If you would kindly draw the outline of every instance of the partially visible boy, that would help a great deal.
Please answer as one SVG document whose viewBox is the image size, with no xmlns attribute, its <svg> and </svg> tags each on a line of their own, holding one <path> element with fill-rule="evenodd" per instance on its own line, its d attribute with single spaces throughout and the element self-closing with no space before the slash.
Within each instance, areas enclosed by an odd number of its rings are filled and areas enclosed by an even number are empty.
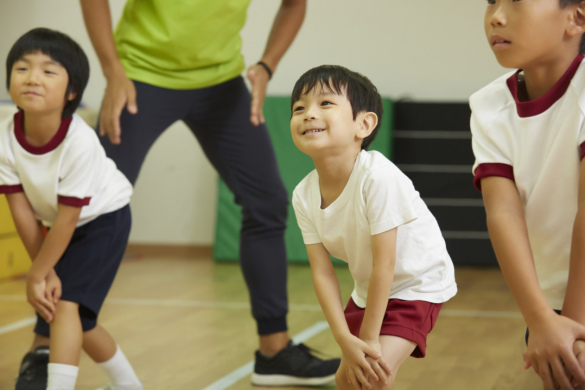
<svg viewBox="0 0 585 390">
<path fill-rule="evenodd" d="M 476 159 L 473 169 L 475 186 L 482 191 L 491 240 L 503 274 L 519 306 L 528 327 L 527 350 L 524 355 L 525 368 L 532 366 L 543 381 L 545 389 L 570 389 L 585 384 L 585 374 L 578 358 L 582 356 L 585 336 L 585 177 L 584 155 L 585 149 L 585 68 L 583 64 L 585 20 L 585 3 L 581 0 L 532 0 L 528 1 L 488 0 L 484 23 L 488 41 L 499 63 L 505 67 L 518 69 L 499 78 L 470 97 L 473 148 Z"/>
<path fill-rule="evenodd" d="M 39 28 L 30 31 L 17 40 L 7 56 L 7 85 L 12 99 L 20 110 L 13 117 L 0 124 L 0 193 L 5 194 L 18 232 L 33 262 L 27 277 L 27 299 L 36 311 L 38 319 L 34 332 L 43 337 L 50 337 L 48 373 L 29 375 L 28 370 L 43 367 L 49 350 L 35 344 L 23 360 L 16 389 L 75 389 L 81 347 L 109 374 L 112 389 L 141 390 L 142 386 L 125 356 L 108 333 L 96 323 L 99 311 L 113 281 L 124 253 L 131 225 L 129 202 L 133 188 L 124 176 L 106 156 L 95 132 L 74 112 L 80 101 L 89 77 L 89 64 L 84 52 L 71 38 L 57 31 Z M 39 222 L 50 229 L 44 239 L 41 234 Z"/>
<path fill-rule="evenodd" d="M 291 101 L 292 107 L 291 130 L 294 143 L 304 153 L 312 158 L 316 169 L 307 175 L 294 191 L 293 204 L 309 257 L 316 294 L 335 338 L 342 351 L 342 361 L 336 376 L 338 389 L 393 389 L 397 370 L 408 356 L 425 357 L 427 335 L 433 327 L 443 303 L 455 295 L 456 289 L 453 266 L 437 223 L 408 178 L 393 164 L 380 153 L 366 150 L 377 134 L 382 114 L 382 100 L 375 87 L 366 77 L 339 66 L 320 66 L 305 73 L 295 84 Z M 339 286 L 329 255 L 346 261 L 356 284 L 344 312 Z"/>
</svg>

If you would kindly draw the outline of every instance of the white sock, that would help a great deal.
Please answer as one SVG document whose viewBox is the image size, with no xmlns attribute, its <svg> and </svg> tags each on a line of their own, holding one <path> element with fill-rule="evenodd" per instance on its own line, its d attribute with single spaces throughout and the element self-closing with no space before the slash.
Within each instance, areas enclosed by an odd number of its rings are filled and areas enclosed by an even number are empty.
<svg viewBox="0 0 585 390">
<path fill-rule="evenodd" d="M 76 366 L 63 364 L 53 363 L 48 363 L 48 377 L 47 390 L 74 390 L 79 368 Z"/>
<path fill-rule="evenodd" d="M 112 358 L 105 362 L 99 363 L 97 365 L 104 370 L 111 380 L 114 389 L 119 390 L 142 390 L 143 388 L 142 384 L 136 375 L 131 365 L 121 350 L 119 346 L 117 346 L 116 352 Z"/>
</svg>

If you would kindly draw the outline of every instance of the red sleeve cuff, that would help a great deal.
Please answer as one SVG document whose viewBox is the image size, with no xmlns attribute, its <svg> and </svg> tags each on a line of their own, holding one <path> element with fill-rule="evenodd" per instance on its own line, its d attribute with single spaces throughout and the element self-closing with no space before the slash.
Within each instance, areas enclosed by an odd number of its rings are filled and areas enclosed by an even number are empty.
<svg viewBox="0 0 585 390">
<path fill-rule="evenodd" d="M 479 165 L 475 170 L 474 182 L 474 186 L 481 192 L 481 179 L 486 177 L 493 176 L 497 176 L 507 178 L 514 181 L 513 167 L 507 164 L 497 163 L 485 163 Z"/>
<path fill-rule="evenodd" d="M 83 198 L 83 199 L 72 197 L 58 196 L 58 203 L 70 206 L 77 207 L 82 207 L 90 204 L 91 197 Z"/>
<path fill-rule="evenodd" d="M 24 192 L 22 185 L 18 184 L 20 185 L 0 185 L 0 194 L 6 194 L 15 193 Z"/>
<path fill-rule="evenodd" d="M 585 142 L 583 142 L 580 146 L 580 158 L 582 161 L 584 157 L 585 159 Z"/>
</svg>

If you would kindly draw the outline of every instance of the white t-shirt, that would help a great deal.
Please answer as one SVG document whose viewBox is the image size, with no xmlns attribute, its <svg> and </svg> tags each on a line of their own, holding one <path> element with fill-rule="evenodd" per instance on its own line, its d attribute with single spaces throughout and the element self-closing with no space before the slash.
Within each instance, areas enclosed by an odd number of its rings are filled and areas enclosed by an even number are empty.
<svg viewBox="0 0 585 390">
<path fill-rule="evenodd" d="M 321 243 L 331 255 L 348 263 L 350 272 L 355 282 L 352 297 L 357 306 L 364 308 L 367 300 L 367 294 L 373 266 L 373 257 L 371 247 L 371 237 L 397 227 L 397 238 L 396 261 L 390 299 L 421 300 L 440 304 L 454 296 L 457 290 L 454 275 L 454 269 L 437 222 L 424 203 L 410 181 L 397 167 L 377 151 L 361 151 L 357 158 L 348 182 L 339 197 L 325 209 L 321 209 L 321 196 L 317 171 L 313 170 L 296 187 L 293 194 L 293 205 L 305 245 Z"/>
<path fill-rule="evenodd" d="M 518 100 L 518 71 L 504 75 L 471 96 L 470 105 L 472 110 L 471 125 L 473 150 L 476 158 L 473 168 L 475 186 L 480 189 L 480 179 L 489 176 L 502 176 L 515 181 L 524 209 L 529 238 L 539 283 L 550 305 L 559 311 L 562 307 L 567 284 L 572 231 L 576 214 L 580 163 L 585 139 L 585 69 L 580 54 L 564 75 L 547 94 L 536 100 L 524 102 Z"/>
<path fill-rule="evenodd" d="M 58 203 L 82 208 L 77 226 L 81 226 L 106 213 L 118 210 L 129 203 L 132 192 L 132 186 L 126 178 L 116 167 L 114 162 L 107 157 L 94 130 L 90 127 L 77 115 L 64 119 L 58 132 L 49 143 L 40 147 L 29 144 L 26 140 L 23 129 L 23 114 L 20 110 L 15 116 L 0 123 L 0 193 L 11 193 L 24 191 L 35 213 L 35 217 L 48 227 L 52 226 L 57 216 Z"/>
</svg>

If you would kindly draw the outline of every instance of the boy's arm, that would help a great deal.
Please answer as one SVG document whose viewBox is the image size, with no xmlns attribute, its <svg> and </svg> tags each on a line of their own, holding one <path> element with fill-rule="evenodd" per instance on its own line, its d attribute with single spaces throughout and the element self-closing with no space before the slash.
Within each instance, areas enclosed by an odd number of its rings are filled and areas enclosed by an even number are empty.
<svg viewBox="0 0 585 390">
<path fill-rule="evenodd" d="M 309 258 L 315 291 L 320 304 L 336 341 L 342 350 L 342 357 L 349 369 L 348 378 L 354 386 L 359 386 L 358 382 L 367 386 L 368 382 L 364 374 L 377 378 L 376 374 L 370 366 L 366 359 L 366 354 L 378 359 L 382 355 L 361 340 L 351 334 L 344 316 L 342 298 L 336 274 L 327 251 L 322 243 L 306 245 L 307 252 Z"/>
<path fill-rule="evenodd" d="M 565 372 L 565 368 L 578 382 L 585 378 L 585 374 L 579 365 L 572 351 L 574 341 L 585 336 L 585 329 L 576 322 L 562 316 L 556 315 L 547 302 L 539 285 L 529 242 L 523 207 L 517 189 L 512 181 L 502 177 L 492 176 L 481 179 L 482 192 L 487 216 L 487 224 L 492 244 L 505 279 L 519 306 L 530 332 L 529 342 L 524 357 L 527 367 L 532 366 L 542 379 L 546 389 L 554 389 L 553 377 L 565 388 L 570 388 L 570 382 Z"/>
<path fill-rule="evenodd" d="M 306 7 L 306 0 L 282 0 L 281 5 L 275 17 L 261 61 L 264 62 L 274 73 L 282 57 L 291 45 L 299 30 L 304 20 Z M 254 64 L 248 69 L 247 76 L 251 84 L 252 93 L 251 112 L 250 120 L 255 126 L 265 122 L 262 110 L 263 105 L 266 94 L 267 85 L 270 77 L 267 71 L 259 64 Z"/>
<path fill-rule="evenodd" d="M 562 310 L 562 314 L 580 323 L 585 325 L 585 289 L 582 287 L 585 286 L 585 158 L 581 162 L 578 195 L 578 208 L 573 228 L 572 242 L 570 260 L 569 276 L 565 298 Z"/>
<path fill-rule="evenodd" d="M 138 112 L 136 101 L 136 91 L 133 83 L 127 76 L 119 59 L 114 40 L 110 10 L 108 0 L 80 0 L 85 25 L 89 36 L 100 62 L 102 70 L 107 82 L 100 115 L 100 136 L 107 135 L 113 144 L 119 144 L 121 140 L 121 130 L 119 120 L 122 111 L 125 105 L 132 115 Z"/>
<path fill-rule="evenodd" d="M 57 218 L 47 234 L 33 263 L 29 272 L 29 278 L 35 282 L 39 282 L 45 278 L 54 267 L 65 251 L 75 230 L 81 211 L 81 207 L 77 207 L 61 204 L 59 204 Z"/>
<path fill-rule="evenodd" d="M 33 259 L 37 256 L 43 241 L 41 232 L 38 221 L 35 217 L 34 212 L 24 192 L 14 193 L 6 194 L 6 198 L 9 206 L 10 211 L 18 233 L 31 259 Z"/>
<path fill-rule="evenodd" d="M 372 273 L 368 290 L 368 294 L 365 313 L 359 337 L 370 345 L 375 344 L 379 347 L 379 338 L 381 326 L 388 303 L 394 275 L 394 270 L 396 258 L 396 246 L 397 228 L 372 236 L 371 243 L 372 243 L 373 265 Z"/>
<path fill-rule="evenodd" d="M 75 230 L 82 208 L 59 204 L 57 218 L 46 236 L 30 269 L 27 278 L 27 293 L 28 301 L 47 322 L 52 321 L 55 308 L 48 291 L 46 278 L 52 273 L 54 267 L 65 251 Z"/>
<path fill-rule="evenodd" d="M 364 317 L 360 331 L 360 339 L 364 340 L 368 345 L 380 352 L 381 352 L 380 338 L 380 332 L 381 326 L 388 303 L 394 276 L 394 272 L 396 259 L 396 248 L 397 228 L 372 236 L 371 240 L 373 259 L 373 265 Z M 381 379 L 386 383 L 387 375 L 391 375 L 390 369 L 382 357 L 372 363 L 374 370 L 379 373 Z"/>
<path fill-rule="evenodd" d="M 39 224 L 34 215 L 34 212 L 25 194 L 21 192 L 6 195 L 9 206 L 17 231 L 32 261 L 36 259 L 43 244 L 43 239 Z M 39 299 L 44 305 L 35 308 L 47 321 L 51 322 L 55 308 L 54 305 L 61 296 L 61 282 L 52 268 L 47 275 L 46 280 L 47 287 L 42 295 Z"/>
</svg>

